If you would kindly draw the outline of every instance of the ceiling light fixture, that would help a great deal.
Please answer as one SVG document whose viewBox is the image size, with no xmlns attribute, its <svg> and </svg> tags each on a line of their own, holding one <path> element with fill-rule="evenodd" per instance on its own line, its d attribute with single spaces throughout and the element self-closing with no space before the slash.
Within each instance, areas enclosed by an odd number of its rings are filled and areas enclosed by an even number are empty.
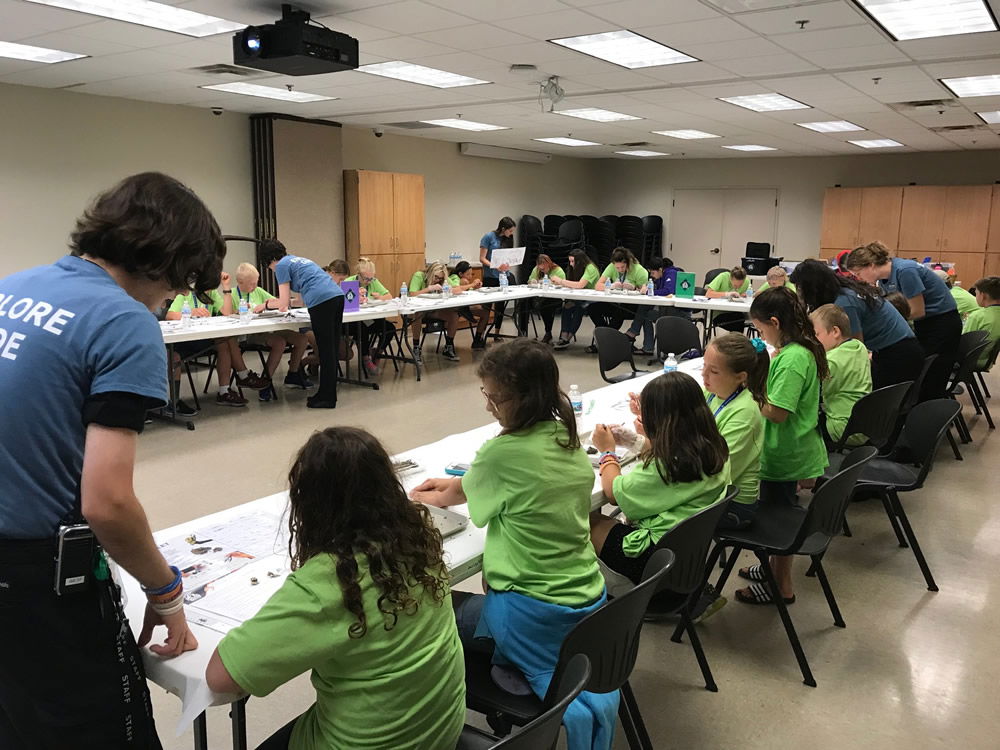
<svg viewBox="0 0 1000 750">
<path fill-rule="evenodd" d="M 236 94 L 299 103 L 305 103 L 336 100 L 337 97 L 333 97 L 295 91 L 288 88 L 279 88 L 239 82 L 200 86 L 203 89 Z"/>
<path fill-rule="evenodd" d="M 628 30 L 620 30 L 610 32 L 548 40 L 553 43 L 612 63 L 630 69 L 636 69 L 698 61 L 698 59 L 685 54 Z"/>
<path fill-rule="evenodd" d="M 723 148 L 733 150 L 749 152 L 754 151 L 775 151 L 779 149 L 760 145 L 750 144 L 746 144 L 744 145 L 731 145 L 723 146 Z"/>
<path fill-rule="evenodd" d="M 722 136 L 692 129 L 683 129 L 679 130 L 650 131 L 654 134 L 662 135 L 679 139 L 698 139 L 717 138 Z"/>
<path fill-rule="evenodd" d="M 159 29 L 195 37 L 203 37 L 245 29 L 247 24 L 224 19 L 149 0 L 26 0 L 33 3 L 65 9 Z"/>
<path fill-rule="evenodd" d="M 604 145 L 599 143 L 567 137 L 554 137 L 552 138 L 535 138 L 531 140 L 547 143 L 572 147 L 595 146 Z"/>
<path fill-rule="evenodd" d="M 607 110 L 596 108 L 578 108 L 580 109 L 562 110 L 554 113 L 602 123 L 622 121 L 630 121 L 644 119 L 639 117 Z"/>
<path fill-rule="evenodd" d="M 976 113 L 982 120 L 988 124 L 1000 124 L 1000 110 L 989 112 L 978 112 Z"/>
<path fill-rule="evenodd" d="M 863 10 L 895 40 L 900 41 L 974 33 L 997 31 L 997 24 L 983 0 L 853 0 Z"/>
<path fill-rule="evenodd" d="M 491 82 L 401 61 L 385 62 L 360 66 L 357 70 L 361 72 L 443 89 L 466 86 L 486 84 Z"/>
<path fill-rule="evenodd" d="M 980 76 L 973 76 L 939 79 L 956 96 L 963 98 L 971 97 L 1000 95 L 1000 75 L 982 75 Z"/>
<path fill-rule="evenodd" d="M 27 45 L 5 42 L 0 42 L 0 57 L 41 63 L 50 64 L 88 57 L 87 55 Z"/>
<path fill-rule="evenodd" d="M 777 93 L 767 93 L 730 97 L 720 97 L 719 100 L 757 112 L 807 109 L 812 108 L 808 105 Z"/>
<path fill-rule="evenodd" d="M 848 142 L 859 147 L 868 149 L 877 148 L 888 148 L 901 147 L 905 144 L 903 144 L 891 139 L 870 139 L 868 140 L 849 140 Z"/>
<path fill-rule="evenodd" d="M 419 121 L 425 124 L 470 131 L 478 131 L 476 132 L 505 130 L 510 128 L 504 126 L 500 126 L 456 118 L 446 118 L 448 119 L 429 120 Z"/>
<path fill-rule="evenodd" d="M 843 120 L 836 121 L 826 121 L 802 123 L 796 123 L 798 126 L 822 133 L 864 131 L 865 128 Z"/>
<path fill-rule="evenodd" d="M 649 157 L 668 156 L 668 153 L 648 150 L 627 150 L 625 151 L 616 151 L 615 153 L 629 156 L 640 157 Z"/>
</svg>

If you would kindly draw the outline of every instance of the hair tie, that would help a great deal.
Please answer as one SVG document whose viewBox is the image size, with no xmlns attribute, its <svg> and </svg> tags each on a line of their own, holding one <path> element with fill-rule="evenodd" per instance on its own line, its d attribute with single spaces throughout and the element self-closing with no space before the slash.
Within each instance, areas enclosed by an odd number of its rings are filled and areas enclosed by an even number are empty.
<svg viewBox="0 0 1000 750">
<path fill-rule="evenodd" d="M 751 344 L 755 350 L 758 354 L 766 351 L 766 343 L 763 339 L 759 338 L 753 338 L 749 339 Z"/>
</svg>

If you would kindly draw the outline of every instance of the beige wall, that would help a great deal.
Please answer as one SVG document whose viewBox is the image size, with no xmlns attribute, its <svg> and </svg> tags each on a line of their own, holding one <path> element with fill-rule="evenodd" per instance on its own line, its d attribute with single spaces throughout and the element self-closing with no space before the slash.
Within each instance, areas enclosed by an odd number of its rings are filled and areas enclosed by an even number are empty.
<svg viewBox="0 0 1000 750">
<path fill-rule="evenodd" d="M 253 235 L 248 117 L 230 112 L 219 118 L 202 109 L 164 105 L 39 88 L 0 85 L 0 276 L 57 259 L 66 252 L 68 237 L 76 219 L 95 194 L 129 174 L 150 170 L 163 171 L 187 183 L 213 211 L 224 233 Z M 243 259 L 252 259 L 250 243 L 233 243 L 225 266 L 232 271 Z"/>
<path fill-rule="evenodd" d="M 499 218 L 508 214 L 516 220 L 526 212 L 541 217 L 548 213 L 593 213 L 599 206 L 598 161 L 555 157 L 549 164 L 540 165 L 459 155 L 458 144 L 389 134 L 377 139 L 369 129 L 345 127 L 343 131 L 343 168 L 418 173 L 425 176 L 426 254 L 429 259 L 446 259 L 454 249 L 470 260 L 478 258 L 479 241 L 483 234 L 494 229 Z"/>
<path fill-rule="evenodd" d="M 1000 178 L 1000 151 L 988 151 L 811 158 L 743 158 L 708 160 L 620 161 L 603 160 L 603 195 L 598 215 L 631 213 L 636 215 L 659 214 L 665 219 L 664 252 L 669 255 L 669 234 L 672 193 L 675 188 L 766 187 L 778 189 L 778 222 L 775 253 L 791 260 L 817 255 L 824 190 L 834 185 L 861 186 L 920 184 L 989 184 Z"/>
</svg>

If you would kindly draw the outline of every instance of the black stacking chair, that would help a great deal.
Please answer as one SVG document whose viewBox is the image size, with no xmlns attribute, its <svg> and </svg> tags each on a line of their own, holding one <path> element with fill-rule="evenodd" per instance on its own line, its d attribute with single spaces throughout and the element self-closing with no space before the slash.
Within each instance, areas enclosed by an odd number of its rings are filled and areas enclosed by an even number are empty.
<svg viewBox="0 0 1000 750">
<path fill-rule="evenodd" d="M 605 215 L 599 218 L 603 221 L 609 222 L 613 226 L 615 225 L 619 217 L 616 215 Z"/>
<path fill-rule="evenodd" d="M 866 444 L 873 445 L 881 451 L 887 447 L 895 432 L 902 405 L 913 384 L 913 381 L 905 381 L 873 391 L 860 399 L 855 403 L 842 435 L 838 440 L 833 440 L 827 432 L 824 422 L 823 430 L 830 456 L 830 464 L 827 469 L 828 476 L 838 471 L 843 452 L 848 449 L 847 442 L 853 435 L 864 435 L 867 439 Z"/>
<path fill-rule="evenodd" d="M 679 357 L 684 353 L 692 349 L 701 350 L 701 340 L 695 324 L 681 317 L 664 316 L 657 319 L 654 327 L 656 346 L 656 360 L 661 362 L 665 360 L 669 353 L 673 353 Z"/>
<path fill-rule="evenodd" d="M 985 373 L 989 372 L 996 363 L 1000 352 L 1000 339 L 997 339 L 994 343 L 988 359 L 984 366 L 977 365 L 974 371 L 986 399 L 990 399 L 991 395 L 986 383 L 984 376 Z"/>
<path fill-rule="evenodd" d="M 599 368 L 602 379 L 609 383 L 615 383 L 634 378 L 639 374 L 646 373 L 637 369 L 633 358 L 632 345 L 633 341 L 623 333 L 611 327 L 600 326 L 595 329 L 594 336 L 599 358 Z M 630 366 L 631 372 L 615 376 L 608 376 L 607 372 L 612 370 L 625 363 Z"/>
<path fill-rule="evenodd" d="M 963 385 L 974 407 L 976 414 L 984 414 L 990 429 L 995 427 L 984 396 L 975 377 L 975 373 L 981 356 L 991 347 L 988 331 L 973 331 L 961 335 L 956 367 L 948 391 L 949 396 L 954 399 L 961 393 L 960 385 Z M 956 424 L 965 443 L 971 442 L 971 432 L 960 410 Z"/>
<path fill-rule="evenodd" d="M 615 228 L 616 238 L 617 244 L 631 251 L 636 258 L 641 258 L 643 254 L 644 242 L 644 236 L 642 219 L 635 216 L 621 216 L 616 223 Z"/>
<path fill-rule="evenodd" d="M 662 234 L 663 224 L 662 217 L 655 215 L 649 215 L 642 218 L 644 236 L 643 263 L 647 262 L 652 257 L 662 255 Z"/>
</svg>

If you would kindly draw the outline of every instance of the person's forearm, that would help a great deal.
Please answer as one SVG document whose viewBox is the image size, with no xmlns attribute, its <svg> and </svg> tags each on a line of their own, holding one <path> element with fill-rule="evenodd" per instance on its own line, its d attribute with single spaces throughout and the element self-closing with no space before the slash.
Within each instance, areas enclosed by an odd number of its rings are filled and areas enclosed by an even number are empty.
<svg viewBox="0 0 1000 750">
<path fill-rule="evenodd" d="M 787 410 L 776 407 L 769 403 L 768 403 L 761 407 L 761 413 L 766 419 L 774 423 L 783 423 L 787 420 L 789 413 Z"/>
<path fill-rule="evenodd" d="M 181 313 L 174 311 L 168 311 L 165 316 L 165 320 L 181 320 Z"/>
<path fill-rule="evenodd" d="M 222 297 L 223 295 L 223 302 L 221 314 L 226 316 L 234 314 L 237 311 L 233 309 L 232 295 L 231 290 L 223 290 Z"/>
<path fill-rule="evenodd" d="M 147 588 L 160 588 L 170 583 L 174 577 L 166 561 L 155 544 L 146 516 L 137 498 L 133 495 L 113 500 L 104 499 L 100 512 L 85 513 L 88 522 L 103 547 L 116 562 Z"/>
</svg>

